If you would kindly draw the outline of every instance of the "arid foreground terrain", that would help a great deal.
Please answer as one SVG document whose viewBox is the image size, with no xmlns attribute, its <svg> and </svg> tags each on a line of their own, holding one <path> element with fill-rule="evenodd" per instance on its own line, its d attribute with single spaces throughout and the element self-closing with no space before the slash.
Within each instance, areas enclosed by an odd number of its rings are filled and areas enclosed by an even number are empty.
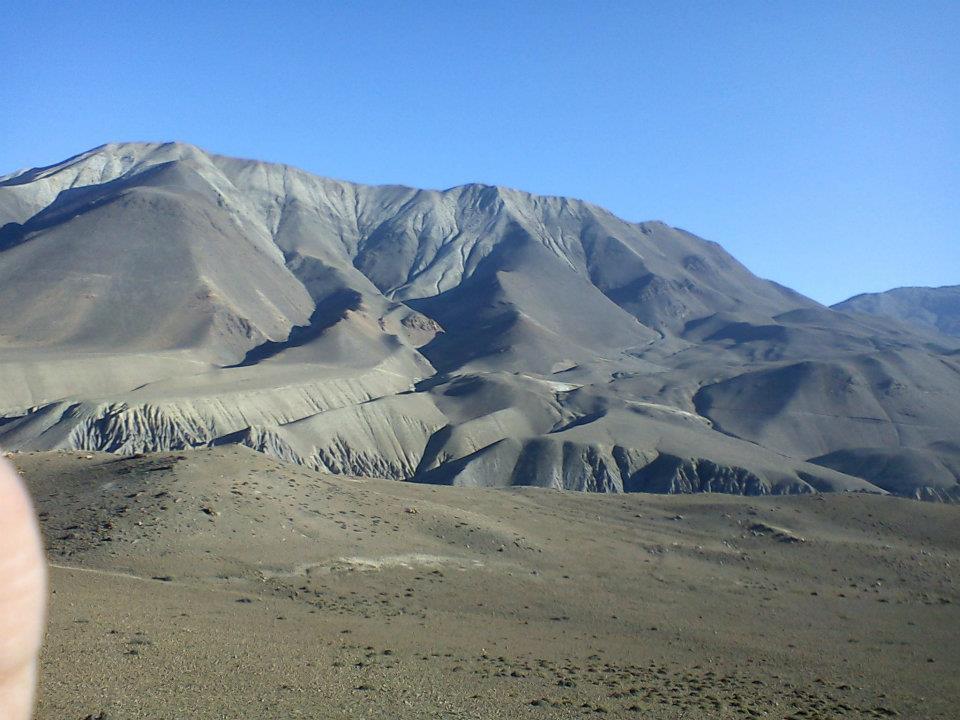
<svg viewBox="0 0 960 720">
<path fill-rule="evenodd" d="M 39 715 L 42 720 L 153 718 L 805 718 L 955 718 L 960 697 L 960 590 L 953 580 L 960 561 L 960 508 L 859 493 L 779 497 L 596 495 L 534 489 L 478 490 L 326 476 L 235 447 L 128 457 L 75 452 L 13 454 L 35 495 L 50 551 L 52 590 L 50 626 L 43 661 Z"/>
</svg>

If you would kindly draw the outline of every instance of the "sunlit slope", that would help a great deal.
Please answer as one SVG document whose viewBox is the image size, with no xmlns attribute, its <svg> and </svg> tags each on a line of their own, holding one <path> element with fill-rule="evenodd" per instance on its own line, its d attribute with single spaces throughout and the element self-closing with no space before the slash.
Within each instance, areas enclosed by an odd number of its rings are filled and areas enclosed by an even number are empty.
<svg viewBox="0 0 960 720">
<path fill-rule="evenodd" d="M 317 177 L 291 167 L 215 156 L 187 144 L 128 143 L 103 146 L 54 165 L 0 179 L 0 445 L 6 448 L 89 448 L 125 453 L 236 442 L 329 472 L 474 485 L 528 484 L 581 490 L 758 493 L 861 489 L 943 499 L 956 498 L 957 477 L 944 449 L 960 440 L 960 342 L 892 320 L 836 312 L 751 273 L 718 245 L 660 222 L 629 223 L 588 202 L 483 185 L 466 185 L 442 191 L 366 186 Z M 928 456 L 924 472 L 892 481 L 871 462 L 839 462 L 831 454 L 847 450 L 896 457 Z"/>
</svg>

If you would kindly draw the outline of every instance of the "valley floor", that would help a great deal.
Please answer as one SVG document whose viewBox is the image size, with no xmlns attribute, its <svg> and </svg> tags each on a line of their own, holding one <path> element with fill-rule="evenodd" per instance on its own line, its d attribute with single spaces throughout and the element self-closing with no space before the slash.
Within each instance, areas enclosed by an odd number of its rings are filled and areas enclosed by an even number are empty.
<svg viewBox="0 0 960 720">
<path fill-rule="evenodd" d="M 70 452 L 13 455 L 34 494 L 47 538 L 52 590 L 50 625 L 43 657 L 39 719 L 101 718 L 650 718 L 953 718 L 960 699 L 960 586 L 954 580 L 960 561 L 960 507 L 865 495 L 827 495 L 778 497 L 589 495 L 530 489 L 478 490 L 324 476 L 236 447 L 128 457 Z"/>
</svg>

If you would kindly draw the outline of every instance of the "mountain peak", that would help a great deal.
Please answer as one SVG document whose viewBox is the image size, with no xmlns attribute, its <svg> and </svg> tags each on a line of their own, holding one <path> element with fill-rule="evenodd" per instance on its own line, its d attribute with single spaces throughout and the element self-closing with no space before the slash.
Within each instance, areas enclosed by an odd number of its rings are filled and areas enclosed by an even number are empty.
<svg viewBox="0 0 960 720">
<path fill-rule="evenodd" d="M 0 181 L 0 379 L 0 427 L 0 443 L 13 449 L 66 447 L 131 452 L 233 442 L 327 471 L 463 484 L 527 484 L 591 491 L 809 492 L 818 489 L 884 491 L 941 499 L 960 498 L 953 471 L 960 403 L 957 358 L 948 339 L 935 343 L 904 326 L 831 311 L 788 289 L 758 278 L 716 244 L 661 222 L 629 223 L 588 202 L 477 183 L 440 191 L 333 181 L 287 166 L 215 155 L 185 143 L 114 143 Z M 876 470 L 903 461 L 925 469 L 911 484 Z"/>
<path fill-rule="evenodd" d="M 935 287 L 901 287 L 879 293 L 866 293 L 855 296 L 832 306 L 834 309 L 850 313 L 857 313 L 895 319 L 928 330 L 955 337 L 960 337 L 960 285 Z"/>
</svg>

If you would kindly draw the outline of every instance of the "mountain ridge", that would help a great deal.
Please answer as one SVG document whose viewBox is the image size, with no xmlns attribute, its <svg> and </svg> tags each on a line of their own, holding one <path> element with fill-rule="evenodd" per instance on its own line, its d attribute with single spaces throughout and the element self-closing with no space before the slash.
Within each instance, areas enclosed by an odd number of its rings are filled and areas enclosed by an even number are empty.
<svg viewBox="0 0 960 720">
<path fill-rule="evenodd" d="M 899 320 L 911 324 L 918 328 L 960 338 L 960 285 L 945 285 L 936 287 L 910 286 L 899 287 L 877 293 L 861 293 L 832 306 L 835 309 L 847 312 L 862 313 Z"/>
<path fill-rule="evenodd" d="M 630 223 L 589 202 L 473 183 L 442 191 L 363 185 L 317 177 L 296 168 L 209 154 L 189 144 L 109 144 L 0 181 L 0 422 L 0 445 L 12 449 L 82 448 L 134 452 L 237 442 L 326 471 L 474 485 L 526 484 L 584 490 L 791 492 L 856 489 L 946 500 L 960 498 L 951 453 L 960 417 L 960 341 L 931 337 L 900 323 L 834 311 L 781 285 L 758 278 L 718 244 L 660 222 Z M 923 453 L 924 485 L 889 478 L 889 467 L 916 467 Z M 847 449 L 871 460 L 826 467 Z M 338 431 L 337 416 L 355 430 Z M 926 403 L 932 388 L 941 401 Z"/>
</svg>

